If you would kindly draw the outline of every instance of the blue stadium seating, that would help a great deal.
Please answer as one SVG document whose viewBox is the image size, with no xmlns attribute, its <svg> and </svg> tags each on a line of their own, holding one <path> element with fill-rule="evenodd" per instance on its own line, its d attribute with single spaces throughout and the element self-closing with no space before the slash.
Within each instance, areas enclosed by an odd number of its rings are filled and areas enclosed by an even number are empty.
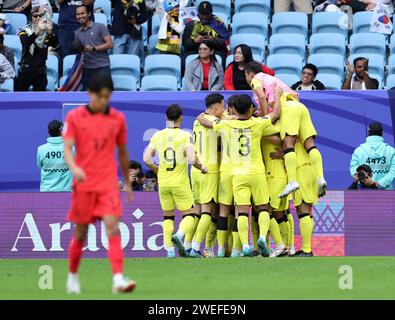
<svg viewBox="0 0 395 320">
<path fill-rule="evenodd" d="M 4 37 L 4 45 L 12 49 L 14 53 L 14 56 L 17 58 L 18 62 L 20 61 L 22 53 L 22 47 L 21 42 L 19 36 L 15 35 L 10 35 L 6 34 Z"/>
<path fill-rule="evenodd" d="M 272 20 L 272 34 L 288 33 L 286 34 L 294 33 L 303 35 L 307 41 L 308 29 L 308 19 L 306 13 L 296 12 L 283 12 L 279 13 L 273 15 Z"/>
<path fill-rule="evenodd" d="M 390 38 L 389 49 L 389 53 L 390 55 L 394 53 L 395 53 L 395 33 L 393 33 Z"/>
<path fill-rule="evenodd" d="M 227 18 L 231 16 L 231 0 L 210 0 L 211 5 L 212 3 L 213 11 L 216 14 L 220 13 L 225 14 L 226 14 Z M 199 0 L 195 2 L 197 3 L 198 6 L 203 0 Z"/>
<path fill-rule="evenodd" d="M 75 61 L 76 55 L 68 55 L 64 57 L 63 62 L 63 76 L 67 76 L 69 71 L 70 71 L 73 66 L 73 65 Z"/>
<path fill-rule="evenodd" d="M 13 79 L 9 79 L 0 84 L 0 92 L 13 92 L 14 88 L 14 81 Z"/>
<path fill-rule="evenodd" d="M 356 33 L 350 36 L 350 54 L 366 54 L 364 53 L 373 54 L 380 54 L 384 57 L 386 53 L 386 39 L 385 35 L 377 33 Z"/>
<path fill-rule="evenodd" d="M 233 17 L 232 28 L 232 33 L 235 34 L 247 33 L 252 34 L 252 33 L 263 34 L 267 39 L 268 27 L 269 23 L 268 22 L 268 17 L 263 13 L 245 12 L 240 13 L 236 13 Z"/>
<path fill-rule="evenodd" d="M 363 12 L 358 12 L 353 15 L 353 34 L 370 32 L 370 26 L 372 18 L 373 12 L 371 11 L 365 11 Z"/>
<path fill-rule="evenodd" d="M 160 15 L 158 14 L 154 14 L 152 18 L 152 34 L 158 34 L 161 22 Z"/>
<path fill-rule="evenodd" d="M 53 13 L 52 20 L 54 24 L 58 24 L 59 18 L 59 13 L 55 12 L 57 13 Z"/>
<path fill-rule="evenodd" d="M 180 56 L 176 55 L 168 54 L 159 54 L 157 55 L 150 55 L 145 58 L 145 75 L 170 75 L 174 76 L 179 83 L 181 80 L 181 60 Z"/>
<path fill-rule="evenodd" d="M 94 13 L 94 19 L 96 23 L 99 23 L 103 24 L 107 26 L 108 24 L 107 16 L 105 14 L 101 13 Z"/>
<path fill-rule="evenodd" d="M 270 37 L 269 46 L 270 50 L 270 54 L 296 54 L 300 55 L 303 61 L 305 61 L 306 55 L 305 37 L 300 34 L 275 34 Z"/>
<path fill-rule="evenodd" d="M 15 35 L 18 33 L 19 29 L 27 25 L 27 20 L 26 15 L 25 15 L 21 13 L 6 13 L 7 17 L 12 27 L 12 28 L 8 34 Z"/>
<path fill-rule="evenodd" d="M 347 14 L 343 13 L 331 12 L 319 12 L 313 14 L 312 23 L 312 33 L 338 33 L 343 34 L 348 39 L 348 18 Z"/>
<path fill-rule="evenodd" d="M 385 59 L 382 55 L 376 54 L 354 54 L 349 56 L 349 61 L 352 65 L 354 59 L 361 56 L 366 58 L 369 59 L 368 67 L 369 69 L 369 75 L 373 78 L 377 78 L 382 86 L 382 81 L 384 78 L 384 73 Z"/>
<path fill-rule="evenodd" d="M 234 55 L 232 54 L 230 55 L 228 55 L 226 59 L 226 66 L 228 66 L 232 61 L 233 63 L 234 57 Z M 264 63 L 264 60 L 262 60 L 262 57 L 258 55 L 253 55 L 254 62 L 255 61 L 260 63 Z"/>
<path fill-rule="evenodd" d="M 270 0 L 235 0 L 235 11 L 236 13 L 241 12 L 262 12 L 269 16 L 271 12 L 271 9 Z"/>
<path fill-rule="evenodd" d="M 177 91 L 178 86 L 178 82 L 177 78 L 171 75 L 147 75 L 142 78 L 141 90 L 144 91 Z"/>
<path fill-rule="evenodd" d="M 389 75 L 394 74 L 395 74 L 395 55 L 393 54 L 394 55 L 390 55 L 388 61 L 388 73 Z M 370 65 L 370 60 L 369 63 Z"/>
<path fill-rule="evenodd" d="M 341 77 L 335 74 L 329 74 L 321 73 L 319 72 L 317 76 L 317 80 L 321 81 L 325 86 L 326 89 L 333 90 L 340 90 L 342 85 L 343 77 Z"/>
<path fill-rule="evenodd" d="M 395 87 L 395 74 L 389 74 L 387 77 L 386 85 L 386 89 L 390 89 Z"/>
<path fill-rule="evenodd" d="M 264 35 L 260 34 L 233 34 L 230 38 L 230 49 L 232 53 L 234 49 L 237 45 L 242 44 L 246 44 L 250 46 L 253 53 L 253 54 L 258 55 L 263 59 L 265 51 L 265 46 L 266 38 Z"/>
<path fill-rule="evenodd" d="M 148 40 L 148 53 L 149 55 L 153 54 L 158 53 L 158 49 L 157 51 L 156 47 L 158 40 L 158 35 L 156 34 L 152 34 Z"/>
<path fill-rule="evenodd" d="M 185 65 L 186 67 L 189 63 L 189 62 L 198 57 L 198 54 L 190 54 L 192 55 L 188 55 L 185 60 Z M 217 55 L 216 54 L 216 58 L 218 62 L 222 65 L 222 60 L 221 56 Z"/>
<path fill-rule="evenodd" d="M 317 34 L 313 34 L 310 38 L 310 49 L 309 54 L 319 54 L 326 53 L 335 54 L 339 54 L 344 57 L 346 50 L 346 45 L 345 40 L 343 35 L 336 33 L 319 33 Z"/>
<path fill-rule="evenodd" d="M 295 74 L 299 79 L 303 64 L 303 60 L 299 55 L 291 54 L 274 54 L 267 57 L 267 66 L 271 68 L 275 71 L 277 77 L 281 74 Z"/>
<path fill-rule="evenodd" d="M 342 78 L 344 77 L 344 59 L 341 55 L 335 54 L 313 54 L 308 57 L 308 62 L 314 64 L 318 69 L 320 74 L 333 74 L 337 75 Z"/>
<path fill-rule="evenodd" d="M 58 86 L 58 79 L 53 77 L 53 76 L 47 74 L 47 85 L 46 90 L 49 91 L 55 91 L 55 87 L 56 89 Z"/>
<path fill-rule="evenodd" d="M 56 55 L 48 55 L 47 62 L 46 60 L 47 72 L 47 76 L 49 76 L 56 80 L 56 84 L 58 82 L 59 74 L 59 61 Z"/>
<path fill-rule="evenodd" d="M 114 90 L 119 91 L 136 91 L 137 89 L 137 80 L 133 76 L 127 75 L 116 75 L 112 74 L 112 78 L 114 86 Z"/>
<path fill-rule="evenodd" d="M 297 75 L 292 73 L 293 74 L 276 74 L 276 78 L 277 77 L 285 83 L 290 87 L 295 83 L 299 81 L 300 81 L 300 76 Z"/>
<path fill-rule="evenodd" d="M 123 54 L 114 54 L 110 56 L 111 70 L 111 74 L 114 75 L 133 76 L 140 83 L 140 66 L 141 64 L 140 59 L 137 55 Z"/>
<path fill-rule="evenodd" d="M 111 1 L 109 0 L 95 0 L 94 3 L 94 9 L 102 8 L 103 11 L 107 18 L 107 22 L 110 23 L 111 21 Z"/>
</svg>

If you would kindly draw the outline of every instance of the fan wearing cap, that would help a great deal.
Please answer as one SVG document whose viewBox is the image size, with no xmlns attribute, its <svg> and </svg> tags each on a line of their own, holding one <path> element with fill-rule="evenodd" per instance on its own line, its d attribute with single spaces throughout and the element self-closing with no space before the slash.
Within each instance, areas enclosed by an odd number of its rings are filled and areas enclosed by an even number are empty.
<svg viewBox="0 0 395 320">
<path fill-rule="evenodd" d="M 63 157 L 63 147 L 64 149 L 63 141 L 61 134 L 63 126 L 62 122 L 53 119 L 48 125 L 48 130 L 49 136 L 46 143 L 38 147 L 37 152 L 37 165 L 41 173 L 40 192 L 66 192 L 71 191 L 72 175 Z"/>
<path fill-rule="evenodd" d="M 394 186 L 392 186 L 395 176 L 395 149 L 384 141 L 382 124 L 378 122 L 372 122 L 369 126 L 368 133 L 368 137 L 366 138 L 366 142 L 357 147 L 353 152 L 350 164 L 350 173 L 353 177 L 355 182 L 358 178 L 359 169 L 361 165 L 368 165 L 371 169 L 372 174 L 371 179 L 372 181 L 378 188 L 383 189 L 392 190 Z"/>
<path fill-rule="evenodd" d="M 207 41 L 212 42 L 216 54 L 220 55 L 224 63 L 226 61 L 226 57 L 228 52 L 227 45 L 230 35 L 225 24 L 217 16 L 213 15 L 213 9 L 211 3 L 207 1 L 202 1 L 198 7 L 198 20 L 191 20 L 186 26 L 183 35 L 182 43 L 185 48 L 185 57 L 191 54 L 198 54 L 200 42 Z"/>
</svg>

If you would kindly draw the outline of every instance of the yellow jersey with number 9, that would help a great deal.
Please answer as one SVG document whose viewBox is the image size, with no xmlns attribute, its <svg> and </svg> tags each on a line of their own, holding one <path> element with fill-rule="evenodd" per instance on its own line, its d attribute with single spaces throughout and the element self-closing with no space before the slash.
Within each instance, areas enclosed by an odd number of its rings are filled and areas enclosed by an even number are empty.
<svg viewBox="0 0 395 320">
<path fill-rule="evenodd" d="M 188 161 L 185 150 L 188 145 L 193 145 L 193 138 L 190 133 L 179 128 L 166 128 L 155 133 L 152 137 L 149 146 L 155 150 L 159 159 L 158 180 L 158 184 L 167 187 L 174 187 L 182 185 L 189 185 L 188 168 Z"/>
</svg>

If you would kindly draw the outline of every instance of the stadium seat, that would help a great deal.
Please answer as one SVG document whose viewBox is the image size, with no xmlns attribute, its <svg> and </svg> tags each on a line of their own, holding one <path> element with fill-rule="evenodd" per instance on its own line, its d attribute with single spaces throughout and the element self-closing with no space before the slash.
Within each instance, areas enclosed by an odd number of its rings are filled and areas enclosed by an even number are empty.
<svg viewBox="0 0 395 320">
<path fill-rule="evenodd" d="M 101 13 L 94 13 L 94 19 L 96 23 L 100 23 L 105 25 L 106 27 L 108 24 L 107 16 L 105 14 Z"/>
<path fill-rule="evenodd" d="M 148 42 L 148 54 L 151 55 L 159 52 L 158 51 L 156 48 L 156 47 L 158 40 L 158 35 L 156 34 L 152 34 L 149 39 Z"/>
<path fill-rule="evenodd" d="M 256 33 L 265 35 L 265 38 L 267 38 L 268 28 L 269 23 L 268 22 L 268 17 L 263 13 L 243 12 L 241 13 L 237 13 L 233 16 L 232 29 L 232 33 L 235 34 L 247 33 L 251 34 Z"/>
<path fill-rule="evenodd" d="M 140 59 L 137 55 L 123 54 L 114 54 L 110 56 L 111 70 L 111 74 L 114 75 L 132 76 L 140 83 Z"/>
<path fill-rule="evenodd" d="M 395 74 L 395 55 L 393 54 L 394 55 L 390 55 L 388 61 L 388 73 L 389 75 L 394 74 Z M 370 61 L 369 62 L 370 64 Z"/>
<path fill-rule="evenodd" d="M 271 68 L 275 71 L 277 77 L 281 74 L 295 75 L 299 78 L 302 70 L 303 62 L 302 58 L 298 55 L 292 54 L 275 54 L 267 56 L 267 66 Z"/>
<path fill-rule="evenodd" d="M 210 0 L 210 2 L 212 5 L 214 14 L 219 14 L 217 13 L 226 14 L 227 18 L 231 16 L 231 0 Z M 203 0 L 199 0 L 195 2 L 197 7 Z"/>
<path fill-rule="evenodd" d="M 384 72 L 385 60 L 383 56 L 378 54 L 352 54 L 354 55 L 350 55 L 348 59 L 351 64 L 353 64 L 353 60 L 358 57 L 364 57 L 368 59 L 369 59 L 368 67 L 369 69 L 369 73 L 374 79 L 375 77 L 379 80 L 381 80 L 381 84 L 382 86 L 382 81 L 384 78 Z"/>
<path fill-rule="evenodd" d="M 160 15 L 158 14 L 154 14 L 152 18 L 152 34 L 158 34 L 160 27 L 161 22 Z"/>
<path fill-rule="evenodd" d="M 353 15 L 353 34 L 360 33 L 370 32 L 370 26 L 372 18 L 373 12 L 371 11 L 361 11 L 363 12 L 358 12 Z"/>
<path fill-rule="evenodd" d="M 389 49 L 389 53 L 390 55 L 394 53 L 395 53 L 395 33 L 393 34 L 392 34 L 390 38 Z"/>
<path fill-rule="evenodd" d="M 67 75 L 63 76 L 59 79 L 59 87 L 63 86 L 63 85 L 67 78 Z"/>
<path fill-rule="evenodd" d="M 317 80 L 321 81 L 325 86 L 326 89 L 331 90 L 340 90 L 342 85 L 343 78 L 342 78 L 335 74 L 332 74 L 318 73 L 317 78 Z"/>
<path fill-rule="evenodd" d="M 357 33 L 350 36 L 350 54 L 380 54 L 384 57 L 386 53 L 386 38 L 383 34 L 375 33 Z"/>
<path fill-rule="evenodd" d="M 188 55 L 185 60 L 185 65 L 186 67 L 189 63 L 190 62 L 194 59 L 198 57 L 198 54 L 190 54 L 192 55 Z M 222 60 L 221 56 L 217 55 L 215 55 L 217 61 L 222 65 Z"/>
<path fill-rule="evenodd" d="M 58 24 L 59 18 L 59 13 L 55 12 L 57 13 L 53 13 L 52 20 L 54 24 Z"/>
<path fill-rule="evenodd" d="M 48 81 L 46 89 L 48 91 L 54 91 L 56 90 L 54 89 L 58 87 L 58 79 L 53 77 L 52 75 L 48 75 L 47 73 L 47 81 Z"/>
<path fill-rule="evenodd" d="M 102 8 L 102 10 L 106 16 L 107 18 L 107 24 L 111 22 L 111 1 L 109 0 L 95 0 L 94 3 L 94 10 L 99 9 L 97 8 Z"/>
<path fill-rule="evenodd" d="M 301 12 L 282 12 L 273 15 L 272 20 L 272 34 L 288 33 L 286 34 L 294 33 L 303 35 L 307 42 L 308 26 L 308 19 L 306 14 Z"/>
<path fill-rule="evenodd" d="M 57 56 L 51 54 L 50 56 L 49 54 L 46 62 L 47 70 L 47 76 L 49 77 L 53 77 L 51 78 L 56 79 L 56 83 L 58 82 L 59 74 L 59 61 L 57 57 Z"/>
<path fill-rule="evenodd" d="M 63 62 L 63 76 L 67 76 L 69 71 L 71 70 L 75 61 L 76 55 L 68 55 L 64 57 Z"/>
<path fill-rule="evenodd" d="M 308 62 L 314 64 L 318 69 L 319 73 L 324 74 L 333 74 L 337 75 L 341 78 L 345 77 L 344 76 L 344 59 L 341 55 L 335 54 L 313 54 L 308 57 Z"/>
<path fill-rule="evenodd" d="M 144 91 L 177 91 L 178 86 L 178 82 L 177 78 L 171 75 L 147 75 L 142 78 L 141 90 Z"/>
<path fill-rule="evenodd" d="M 232 53 L 234 49 L 237 45 L 241 44 L 245 44 L 250 46 L 254 55 L 258 55 L 259 56 L 263 59 L 265 51 L 265 46 L 266 38 L 264 35 L 260 34 L 233 34 L 230 38 L 230 49 Z"/>
<path fill-rule="evenodd" d="M 166 54 L 155 55 L 150 55 L 145 58 L 145 75 L 170 75 L 174 76 L 179 83 L 181 80 L 181 57 L 177 55 Z"/>
<path fill-rule="evenodd" d="M 233 63 L 234 57 L 234 55 L 232 54 L 230 55 L 228 55 L 226 59 L 226 66 L 228 66 L 232 61 Z M 258 55 L 253 55 L 254 62 L 255 61 L 260 63 L 264 63 L 264 60 L 262 60 L 262 57 Z"/>
<path fill-rule="evenodd" d="M 266 14 L 268 17 L 271 13 L 271 9 L 270 0 L 235 0 L 235 13 L 244 12 L 262 12 Z"/>
<path fill-rule="evenodd" d="M 276 78 L 277 77 L 285 83 L 290 87 L 295 83 L 299 81 L 300 81 L 300 76 L 298 76 L 292 73 L 293 74 L 276 74 Z"/>
<path fill-rule="evenodd" d="M 11 35 L 16 35 L 21 28 L 27 25 L 27 20 L 26 15 L 25 15 L 21 13 L 6 13 L 7 17 L 12 27 L 12 28 L 9 33 Z"/>
<path fill-rule="evenodd" d="M 346 45 L 344 36 L 340 34 L 336 33 L 321 33 L 317 34 L 313 34 L 310 38 L 310 49 L 309 54 L 339 54 L 344 57 L 346 50 Z"/>
<path fill-rule="evenodd" d="M 269 50 L 270 54 L 296 54 L 301 56 L 303 61 L 305 61 L 306 55 L 305 37 L 300 34 L 274 34 L 270 37 L 269 46 Z"/>
<path fill-rule="evenodd" d="M 319 12 L 313 14 L 312 23 L 312 34 L 321 33 L 336 33 L 343 34 L 346 39 L 348 38 L 348 18 L 347 14 L 343 13 L 333 12 Z"/>
<path fill-rule="evenodd" d="M 386 85 L 386 89 L 388 89 L 395 88 L 395 74 L 389 74 L 387 77 Z"/>
<path fill-rule="evenodd" d="M 227 15 L 227 14 L 220 12 L 215 12 L 214 10 L 213 14 L 216 15 L 228 28 L 228 26 L 230 23 L 230 16 Z"/>
<path fill-rule="evenodd" d="M 5 36 L 4 34 L 4 45 L 12 49 L 14 53 L 14 56 L 17 58 L 18 62 L 20 61 L 22 53 L 22 47 L 21 42 L 19 36 L 6 34 Z"/>
<path fill-rule="evenodd" d="M 9 79 L 7 80 L 6 80 L 2 83 L 0 83 L 0 92 L 13 92 L 14 90 L 14 81 L 13 79 Z"/>
<path fill-rule="evenodd" d="M 136 91 L 137 89 L 137 80 L 133 76 L 127 75 L 116 75 L 112 74 L 112 77 L 115 91 Z"/>
</svg>

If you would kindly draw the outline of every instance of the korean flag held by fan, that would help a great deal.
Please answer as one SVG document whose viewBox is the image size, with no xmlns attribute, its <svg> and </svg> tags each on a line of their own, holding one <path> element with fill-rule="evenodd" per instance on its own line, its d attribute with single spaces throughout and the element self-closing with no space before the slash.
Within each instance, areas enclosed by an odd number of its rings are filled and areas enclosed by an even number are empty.
<svg viewBox="0 0 395 320">
<path fill-rule="evenodd" d="M 374 32 L 386 34 L 392 34 L 393 29 L 393 25 L 390 18 L 393 13 L 393 8 L 391 0 L 376 0 L 377 2 L 376 6 L 373 11 L 373 14 L 370 29 L 371 32 Z"/>
</svg>

